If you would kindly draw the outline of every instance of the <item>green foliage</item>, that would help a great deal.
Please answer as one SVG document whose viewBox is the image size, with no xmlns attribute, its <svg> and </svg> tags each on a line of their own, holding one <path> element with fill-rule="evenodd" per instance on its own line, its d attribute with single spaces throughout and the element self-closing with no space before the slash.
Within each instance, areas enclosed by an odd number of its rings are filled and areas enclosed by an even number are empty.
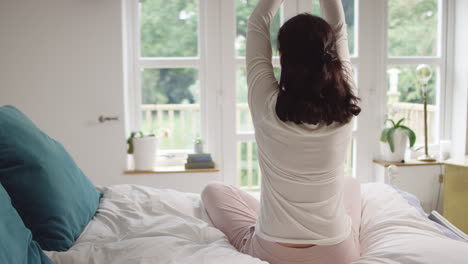
<svg viewBox="0 0 468 264">
<path fill-rule="evenodd" d="M 393 139 L 394 133 L 398 130 L 404 131 L 408 136 L 410 141 L 410 147 L 413 147 L 416 141 L 416 135 L 413 130 L 406 126 L 400 125 L 404 122 L 405 118 L 401 118 L 396 124 L 392 119 L 388 119 L 384 122 L 391 122 L 392 126 L 388 128 L 386 128 L 382 131 L 380 139 L 383 142 L 388 142 L 389 145 L 392 152 L 394 152 L 394 143 Z"/>
<path fill-rule="evenodd" d="M 399 77 L 398 84 L 398 90 L 400 93 L 399 101 L 402 102 L 421 104 L 423 103 L 422 88 L 420 83 L 416 76 L 416 66 L 389 66 L 389 68 L 394 69 L 398 69 L 400 72 L 398 76 Z M 429 81 L 427 88 L 427 98 L 428 104 L 436 104 L 436 86 L 438 73 L 438 69 L 436 66 L 432 66 L 433 76 Z"/>
<path fill-rule="evenodd" d="M 198 55 L 198 0 L 173 0 L 169 1 L 161 0 L 140 0 L 140 11 L 141 57 L 192 57 Z"/>
<path fill-rule="evenodd" d="M 140 0 L 141 48 L 141 57 L 192 57 L 198 55 L 198 0 Z M 438 0 L 389 0 L 389 54 L 403 56 L 419 56 L 436 55 L 437 47 Z M 193 103 L 198 100 L 198 71 L 194 69 L 147 69 L 142 74 L 142 98 L 144 104 L 169 104 L 186 102 Z M 245 55 L 245 40 L 248 17 L 259 0 L 236 0 L 236 37 L 238 41 L 237 53 L 240 57 Z M 400 102 L 419 103 L 423 102 L 420 89 L 411 67 L 406 67 L 400 75 Z M 348 35 L 350 50 L 354 51 L 355 0 L 342 0 L 348 27 Z M 271 37 L 273 49 L 276 52 L 276 39 L 280 24 L 279 11 L 274 18 L 271 28 Z M 435 104 L 435 77 L 428 86 L 428 104 Z M 313 13 L 320 16 L 319 1 L 315 0 L 313 4 Z"/>
<path fill-rule="evenodd" d="M 198 102 L 199 98 L 199 94 L 198 71 L 195 69 L 145 69 L 142 74 L 142 100 L 143 104 L 175 104 L 188 103 L 193 104 Z"/>
<path fill-rule="evenodd" d="M 247 186 L 251 187 L 248 182 L 248 174 L 249 170 L 248 163 L 248 146 L 249 142 L 238 142 L 238 148 L 240 152 L 239 162 L 238 167 L 239 165 L 240 186 Z M 261 174 L 260 169 L 258 165 L 258 152 L 257 145 L 254 141 L 252 144 L 252 186 L 258 186 L 260 183 L 259 179 Z"/>
<path fill-rule="evenodd" d="M 388 43 L 389 56 L 437 56 L 438 28 L 438 0 L 388 0 L 389 18 Z"/>
<path fill-rule="evenodd" d="M 236 35 L 237 43 L 238 41 L 237 54 L 239 56 L 245 56 L 245 42 L 247 30 L 248 19 L 255 7 L 259 0 L 236 0 L 236 29 L 237 27 Z M 272 23 L 270 27 L 270 36 L 272 47 L 273 55 L 276 56 L 278 55 L 277 46 L 277 38 L 279 29 L 281 24 L 280 17 L 280 11 L 278 11 L 274 17 Z"/>
<path fill-rule="evenodd" d="M 198 0 L 173 0 L 169 1 L 159 0 L 140 0 L 140 15 L 141 57 L 194 57 L 198 55 Z M 142 102 L 145 104 L 168 104 L 193 103 L 198 100 L 198 71 L 194 69 L 146 69 L 142 74 Z"/>
</svg>

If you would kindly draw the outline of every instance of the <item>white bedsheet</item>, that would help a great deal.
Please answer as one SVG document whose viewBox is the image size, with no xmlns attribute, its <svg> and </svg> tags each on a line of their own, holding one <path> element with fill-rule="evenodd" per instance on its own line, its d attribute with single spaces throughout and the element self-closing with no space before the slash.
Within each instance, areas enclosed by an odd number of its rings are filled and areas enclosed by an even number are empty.
<svg viewBox="0 0 468 264">
<path fill-rule="evenodd" d="M 240 253 L 230 245 L 223 233 L 212 226 L 202 206 L 198 195 L 135 185 L 118 185 L 100 189 L 104 194 L 97 215 L 89 224 L 71 249 L 66 252 L 45 252 L 56 264 L 91 263 L 101 264 L 162 263 L 267 263 Z M 379 184 L 364 184 L 362 190 L 362 201 L 363 207 L 361 229 L 361 258 L 354 263 L 468 263 L 468 243 L 459 242 L 444 237 L 431 221 L 425 219 L 390 187 Z"/>
</svg>

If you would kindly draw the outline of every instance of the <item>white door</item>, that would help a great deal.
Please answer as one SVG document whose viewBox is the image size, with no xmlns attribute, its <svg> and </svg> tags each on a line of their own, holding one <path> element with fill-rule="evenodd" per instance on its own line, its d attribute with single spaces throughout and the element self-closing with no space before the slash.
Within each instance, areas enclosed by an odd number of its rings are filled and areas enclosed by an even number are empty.
<svg viewBox="0 0 468 264">
<path fill-rule="evenodd" d="M 0 1 L 0 31 L 2 40 L 0 44 L 0 105 L 14 105 L 32 119 L 36 125 L 52 137 L 61 142 L 72 155 L 77 163 L 95 184 L 113 184 L 125 168 L 125 142 L 122 66 L 121 2 L 112 0 L 97 1 L 63 1 L 46 0 L 42 1 Z M 97 120 L 100 115 L 119 118 L 118 120 L 101 123 Z"/>
</svg>

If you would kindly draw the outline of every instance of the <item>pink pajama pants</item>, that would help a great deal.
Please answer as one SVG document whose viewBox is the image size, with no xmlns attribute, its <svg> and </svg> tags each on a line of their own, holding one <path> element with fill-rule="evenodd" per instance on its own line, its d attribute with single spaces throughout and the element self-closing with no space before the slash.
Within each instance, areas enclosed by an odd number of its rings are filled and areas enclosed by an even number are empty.
<svg viewBox="0 0 468 264">
<path fill-rule="evenodd" d="M 255 235 L 255 226 L 258 215 L 259 203 L 254 197 L 247 193 L 232 186 L 225 185 L 220 183 L 212 183 L 206 186 L 202 193 L 201 197 L 207 212 L 215 227 L 221 230 L 228 238 L 231 244 L 241 252 L 268 262 L 272 264 L 304 263 L 311 264 L 319 263 L 342 264 L 350 263 L 360 257 L 359 232 L 361 212 L 360 184 L 354 179 L 346 177 L 344 187 L 344 202 L 346 210 L 352 221 L 352 231 L 349 237 L 344 241 L 338 244 L 329 246 L 314 246 L 306 248 L 296 248 L 286 247 L 274 242 L 266 241 Z"/>
</svg>

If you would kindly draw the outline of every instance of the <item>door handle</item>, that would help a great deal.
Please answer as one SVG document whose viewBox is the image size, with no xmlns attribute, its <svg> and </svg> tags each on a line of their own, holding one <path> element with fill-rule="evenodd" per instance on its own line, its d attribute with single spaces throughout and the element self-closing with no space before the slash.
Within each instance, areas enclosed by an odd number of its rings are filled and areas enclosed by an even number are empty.
<svg viewBox="0 0 468 264">
<path fill-rule="evenodd" d="M 108 117 L 101 115 L 100 117 L 99 115 L 98 121 L 101 123 L 103 123 L 107 121 L 117 121 L 120 119 L 117 117 Z"/>
</svg>

